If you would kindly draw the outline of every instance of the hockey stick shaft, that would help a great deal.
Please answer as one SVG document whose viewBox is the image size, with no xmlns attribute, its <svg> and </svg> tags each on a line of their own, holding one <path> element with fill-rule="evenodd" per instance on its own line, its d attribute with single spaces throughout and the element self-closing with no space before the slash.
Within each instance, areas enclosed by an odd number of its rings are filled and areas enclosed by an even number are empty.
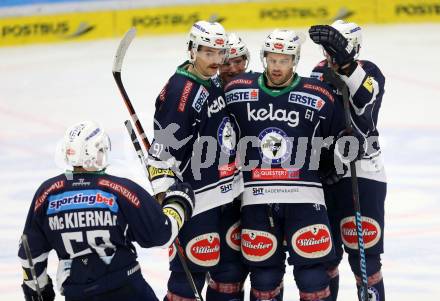
<svg viewBox="0 0 440 301">
<path fill-rule="evenodd" d="M 115 56 L 112 71 L 116 83 L 120 91 L 122 97 L 130 115 L 136 127 L 136 129 L 140 137 L 147 152 L 150 148 L 150 144 L 143 128 L 127 93 L 122 81 L 121 73 L 123 61 L 127 50 L 134 38 L 136 33 L 135 28 L 131 28 L 124 36 L 119 45 Z M 185 258 L 181 250 L 178 246 L 180 245 L 179 241 L 176 236 L 175 242 L 173 243 L 177 253 L 178 253 L 181 264 L 184 269 L 188 281 L 192 289 L 197 301 L 203 301 L 195 285 L 195 283 L 187 265 Z M 141 160 L 144 167 L 146 168 L 146 160 L 136 135 L 129 121 L 126 121 L 125 124 L 129 133 L 138 156 Z"/>
<path fill-rule="evenodd" d="M 173 247 L 175 248 L 189 283 L 194 293 L 195 297 L 197 301 L 204 301 L 198 291 L 191 273 L 187 265 L 186 260 L 182 251 L 179 247 L 180 243 L 177 236 L 173 243 Z M 126 120 L 124 123 L 128 132 L 135 150 L 143 166 L 146 168 L 146 160 L 143 152 L 136 135 L 134 131 L 130 121 Z"/>
<path fill-rule="evenodd" d="M 43 296 L 42 298 L 41 290 L 36 273 L 29 245 L 27 237 L 26 233 L 25 235 L 24 233 L 21 237 L 22 244 L 25 252 L 30 269 L 32 279 L 35 285 L 38 298 L 39 301 L 43 301 Z"/>
<path fill-rule="evenodd" d="M 124 36 L 120 43 L 116 53 L 112 70 L 113 76 L 118 87 L 122 97 L 132 120 L 142 140 L 144 146 L 147 151 L 150 147 L 150 144 L 146 136 L 143 128 L 132 104 L 123 84 L 121 76 L 122 63 L 128 48 L 135 36 L 136 32 L 135 28 L 131 28 Z"/>
<path fill-rule="evenodd" d="M 352 191 L 352 197 L 354 208 L 355 221 L 357 233 L 358 250 L 359 258 L 359 265 L 361 273 L 361 289 L 359 295 L 360 301 L 368 301 L 368 279 L 366 265 L 365 246 L 363 236 L 362 217 L 360 204 L 358 180 L 355 162 L 354 160 L 350 162 L 351 181 Z M 348 87 L 335 73 L 329 69 L 324 70 L 324 79 L 332 84 L 342 92 L 345 120 L 345 124 L 347 133 L 352 133 L 353 129 L 351 118 Z"/>
</svg>

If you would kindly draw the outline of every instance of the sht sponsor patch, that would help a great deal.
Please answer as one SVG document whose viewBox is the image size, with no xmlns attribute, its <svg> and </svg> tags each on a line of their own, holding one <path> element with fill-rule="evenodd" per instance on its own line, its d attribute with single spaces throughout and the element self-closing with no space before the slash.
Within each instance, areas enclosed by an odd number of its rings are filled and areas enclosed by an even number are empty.
<svg viewBox="0 0 440 301">
<path fill-rule="evenodd" d="M 293 250 L 299 255 L 306 258 L 320 258 L 325 256 L 330 253 L 332 247 L 332 243 L 329 228 L 324 224 L 315 224 L 300 229 L 293 234 L 291 242 Z"/>
<path fill-rule="evenodd" d="M 196 237 L 189 241 L 186 247 L 186 253 L 188 258 L 194 263 L 198 265 L 206 267 L 210 267 L 215 265 L 219 263 L 220 257 L 220 238 L 218 233 L 212 232 L 214 233 L 207 233 Z"/>
<path fill-rule="evenodd" d="M 377 244 L 380 239 L 381 235 L 381 229 L 379 223 L 373 219 L 369 217 L 362 217 L 362 226 L 363 240 L 366 248 L 370 248 Z M 353 249 L 358 249 L 357 233 L 357 229 L 354 216 L 350 216 L 345 218 L 341 220 L 340 225 L 341 237 L 343 242 L 346 247 Z"/>
<path fill-rule="evenodd" d="M 243 256 L 249 261 L 258 262 L 266 260 L 274 254 L 277 248 L 277 240 L 275 236 L 268 232 L 256 230 L 243 229 L 241 235 L 241 247 Z"/>
</svg>

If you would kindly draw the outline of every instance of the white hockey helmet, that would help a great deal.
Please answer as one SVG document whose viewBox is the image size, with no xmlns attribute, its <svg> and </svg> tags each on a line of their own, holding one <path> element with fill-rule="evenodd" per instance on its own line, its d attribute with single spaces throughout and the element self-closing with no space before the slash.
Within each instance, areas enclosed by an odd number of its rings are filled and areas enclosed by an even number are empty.
<svg viewBox="0 0 440 301">
<path fill-rule="evenodd" d="M 228 39 L 229 53 L 228 58 L 234 58 L 238 57 L 245 56 L 248 61 L 250 60 L 250 53 L 246 45 L 243 41 L 238 35 L 234 33 L 230 33 L 229 35 L 228 33 Z"/>
<path fill-rule="evenodd" d="M 204 46 L 208 47 L 213 48 L 228 50 L 228 41 L 225 29 L 223 27 L 219 22 L 197 21 L 192 27 L 189 34 L 188 44 L 188 48 L 190 60 L 194 60 L 191 56 L 191 50 L 198 50 L 199 46 Z"/>
<path fill-rule="evenodd" d="M 111 149 L 111 144 L 108 136 L 98 124 L 92 121 L 84 121 L 69 127 L 65 134 L 62 147 L 62 151 L 65 163 L 73 167 L 81 167 L 92 170 L 101 170 L 108 166 L 108 153 Z"/>
<path fill-rule="evenodd" d="M 355 23 L 351 22 L 346 22 L 342 20 L 336 20 L 335 22 L 331 24 L 332 27 L 336 29 L 347 39 L 348 43 L 352 45 L 356 52 L 355 58 L 359 55 L 360 47 L 361 49 L 362 39 L 362 30 L 360 26 Z"/>
<path fill-rule="evenodd" d="M 297 65 L 300 57 L 301 46 L 305 40 L 305 36 L 301 33 L 297 33 L 293 31 L 289 30 L 276 29 L 268 35 L 263 44 L 260 54 L 261 59 L 264 66 L 266 69 L 265 61 L 265 57 L 267 52 L 284 54 L 293 55 L 294 57 L 294 64 Z"/>
</svg>

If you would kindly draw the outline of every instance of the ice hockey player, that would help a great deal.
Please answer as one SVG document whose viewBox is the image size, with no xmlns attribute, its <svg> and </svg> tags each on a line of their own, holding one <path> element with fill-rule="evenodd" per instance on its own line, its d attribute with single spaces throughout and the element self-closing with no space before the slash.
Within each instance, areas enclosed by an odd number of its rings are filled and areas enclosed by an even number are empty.
<svg viewBox="0 0 440 301">
<path fill-rule="evenodd" d="M 384 92 L 385 77 L 377 66 L 371 61 L 357 59 L 362 45 L 362 29 L 356 24 L 339 20 L 330 25 L 320 25 L 312 26 L 309 32 L 312 40 L 323 47 L 325 58 L 313 69 L 312 76 L 323 79 L 322 75 L 325 68 L 332 68 L 345 83 L 349 89 L 351 118 L 354 126 L 368 142 L 365 155 L 356 164 L 365 248 L 368 280 L 368 294 L 371 300 L 385 300 L 384 286 L 381 270 L 381 255 L 383 251 L 384 237 L 384 205 L 387 187 L 386 178 L 381 156 L 381 151 L 378 140 L 378 116 Z M 334 301 L 337 297 L 339 283 L 338 267 L 343 255 L 342 244 L 348 254 L 348 260 L 359 287 L 361 274 L 359 266 L 359 259 L 357 247 L 357 238 L 354 221 L 351 184 L 349 170 L 342 179 L 333 172 L 327 172 L 328 176 L 325 182 L 337 184 L 325 186 L 327 206 L 334 239 L 337 258 L 332 264 L 329 273 L 333 276 L 331 288 Z"/>
<path fill-rule="evenodd" d="M 234 78 L 226 88 L 226 102 L 229 110 L 235 115 L 242 137 L 238 146 L 238 150 L 247 145 L 245 153 L 238 153 L 243 162 L 244 191 L 243 195 L 241 248 L 243 257 L 250 270 L 251 290 L 251 300 L 282 300 L 283 292 L 283 278 L 285 271 L 285 248 L 282 241 L 286 240 L 289 254 L 288 264 L 294 265 L 294 277 L 300 292 L 300 300 L 331 300 L 328 276 L 326 272 L 325 263 L 335 258 L 321 184 L 316 166 L 312 168 L 311 148 L 312 140 L 328 137 L 337 134 L 336 117 L 334 113 L 334 96 L 327 85 L 315 79 L 300 77 L 295 71 L 299 60 L 301 45 L 305 38 L 292 31 L 275 29 L 265 40 L 261 50 L 261 58 L 264 68 L 264 73 L 245 73 Z"/>
<path fill-rule="evenodd" d="M 153 291 L 142 276 L 133 241 L 137 242 L 141 247 L 147 248 L 156 246 L 167 247 L 171 244 L 186 220 L 191 217 L 194 203 L 194 194 L 188 184 L 177 183 L 166 191 L 161 207 L 150 194 L 131 180 L 107 174 L 105 170 L 108 164 L 107 156 L 110 149 L 110 140 L 102 128 L 92 121 L 87 121 L 76 124 L 68 129 L 64 138 L 62 152 L 66 162 L 73 167 L 73 171 L 69 171 L 47 180 L 38 188 L 30 207 L 23 233 L 27 235 L 34 266 L 44 301 L 54 300 L 55 295 L 51 278 L 47 274 L 47 262 L 49 253 L 52 249 L 56 251 L 59 261 L 57 276 L 57 285 L 60 292 L 68 301 L 77 300 L 115 301 L 126 300 L 158 300 Z M 22 288 L 27 301 L 39 300 L 23 245 L 20 244 L 18 255 L 22 264 L 24 273 Z"/>
<path fill-rule="evenodd" d="M 250 60 L 250 53 L 246 45 L 242 39 L 238 35 L 234 33 L 228 33 L 228 40 L 229 52 L 228 57 L 224 64 L 221 65 L 219 72 L 223 85 L 225 85 L 230 82 L 232 78 L 246 71 L 248 67 Z"/>
<path fill-rule="evenodd" d="M 222 206 L 232 202 L 242 188 L 241 174 L 235 167 L 235 154 L 236 136 L 234 127 L 225 109 L 224 93 L 220 81 L 211 79 L 218 73 L 220 65 L 224 63 L 228 48 L 226 32 L 220 24 L 203 21 L 197 21 L 191 28 L 187 47 L 189 60 L 178 67 L 176 72 L 169 80 L 156 100 L 155 123 L 155 132 L 148 162 L 151 184 L 157 197 L 175 181 L 182 180 L 189 183 L 195 192 L 195 203 L 194 216 L 184 227 L 178 236 L 182 249 L 187 259 L 187 263 L 199 292 L 204 286 L 206 273 L 212 271 L 219 262 L 226 239 L 221 227 Z M 207 301 L 241 299 L 243 271 L 233 266 L 224 271 L 211 274 L 211 280 L 207 290 Z M 166 300 L 191 300 L 195 298 L 175 250 L 170 251 L 170 275 Z M 227 234 L 234 238 L 231 244 L 237 245 L 238 233 Z"/>
<path fill-rule="evenodd" d="M 230 300 L 227 295 L 223 295 L 222 292 L 231 291 L 236 291 L 234 298 L 235 301 L 244 300 L 244 294 L 243 285 L 248 274 L 246 265 L 242 261 L 240 249 L 241 249 L 240 233 L 241 233 L 240 219 L 241 211 L 241 197 L 239 196 L 231 203 L 226 204 L 221 207 L 221 218 L 220 231 L 222 239 L 221 242 L 221 254 L 220 261 L 217 266 L 210 271 L 209 276 L 207 300 Z M 234 33 L 228 33 L 228 56 L 224 63 L 220 66 L 219 75 L 223 87 L 234 77 L 246 71 L 249 62 L 250 56 L 248 49 L 242 39 Z M 235 285 L 231 286 L 230 281 L 228 281 L 232 275 Z M 235 158 L 235 154 L 231 154 L 231 162 Z M 237 270 L 241 273 L 230 273 L 234 270 Z M 235 122 L 233 116 L 230 116 L 233 123 Z M 235 139 L 238 140 L 238 134 Z"/>
</svg>

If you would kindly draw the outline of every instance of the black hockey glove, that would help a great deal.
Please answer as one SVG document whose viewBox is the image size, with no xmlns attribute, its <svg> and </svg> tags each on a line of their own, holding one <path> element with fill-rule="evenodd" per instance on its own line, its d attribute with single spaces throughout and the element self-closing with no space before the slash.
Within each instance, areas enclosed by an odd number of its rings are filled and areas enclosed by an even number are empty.
<svg viewBox="0 0 440 301">
<path fill-rule="evenodd" d="M 350 132 L 346 129 L 341 131 L 336 138 L 335 149 L 334 151 L 337 158 L 343 163 L 347 165 L 352 161 L 354 161 L 362 159 L 366 152 L 367 142 L 365 137 L 356 129 L 352 128 Z M 358 147 L 355 147 L 357 143 Z"/>
<path fill-rule="evenodd" d="M 317 44 L 322 45 L 326 52 L 329 54 L 332 59 L 334 64 L 337 64 L 340 68 L 354 61 L 354 57 L 356 53 L 355 49 L 349 45 L 347 39 L 336 29 L 328 25 L 315 25 L 310 28 L 309 31 L 310 38 Z"/>
<path fill-rule="evenodd" d="M 345 175 L 348 169 L 348 168 L 345 164 L 342 168 L 342 173 L 338 173 L 335 168 L 324 172 L 323 171 L 319 171 L 319 174 L 321 182 L 326 185 L 332 185 L 338 183 L 341 178 Z"/>
<path fill-rule="evenodd" d="M 162 205 L 164 207 L 171 204 L 176 203 L 181 206 L 184 212 L 185 216 L 185 221 L 189 219 L 192 215 L 193 210 L 195 205 L 195 196 L 193 190 L 189 184 L 176 181 L 168 190 L 165 194 Z"/>
<path fill-rule="evenodd" d="M 47 285 L 42 288 L 41 287 L 41 292 L 43 300 L 44 301 L 51 301 L 55 300 L 55 294 L 51 278 L 48 275 L 48 281 Z M 22 286 L 23 292 L 25 297 L 25 301 L 41 301 L 39 300 L 37 292 L 32 289 L 27 285 L 23 283 Z"/>
</svg>

